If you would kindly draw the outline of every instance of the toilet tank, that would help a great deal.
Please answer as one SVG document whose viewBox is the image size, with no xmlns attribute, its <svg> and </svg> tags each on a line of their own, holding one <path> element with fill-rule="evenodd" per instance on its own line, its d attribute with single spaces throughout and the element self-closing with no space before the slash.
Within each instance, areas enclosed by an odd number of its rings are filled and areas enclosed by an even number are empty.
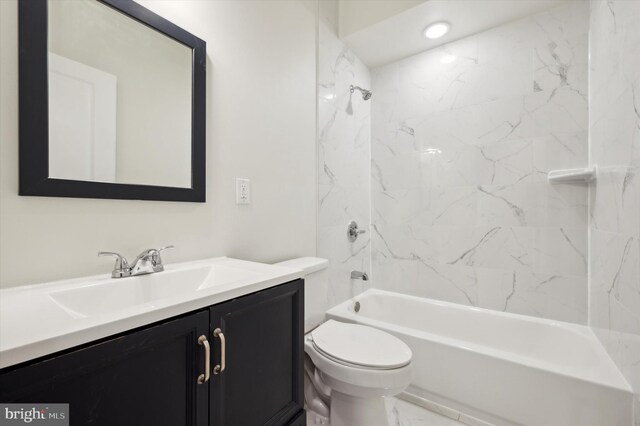
<svg viewBox="0 0 640 426">
<path fill-rule="evenodd" d="M 305 334 L 325 321 L 324 320 L 327 308 L 328 290 L 329 279 L 328 278 L 328 259 L 312 257 L 302 257 L 293 259 L 278 263 L 275 265 L 304 270 L 305 283 L 304 287 L 305 311 Z"/>
</svg>

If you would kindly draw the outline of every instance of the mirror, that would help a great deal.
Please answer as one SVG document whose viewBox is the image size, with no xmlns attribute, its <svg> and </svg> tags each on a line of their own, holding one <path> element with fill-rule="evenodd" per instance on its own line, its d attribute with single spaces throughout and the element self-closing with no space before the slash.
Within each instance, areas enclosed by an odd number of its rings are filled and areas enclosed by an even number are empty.
<svg viewBox="0 0 640 426">
<path fill-rule="evenodd" d="M 49 176 L 54 178 L 181 187 L 191 188 L 190 142 L 191 78 L 191 49 L 155 30 L 139 23 L 97 1 L 81 0 L 48 0 Z"/>
<path fill-rule="evenodd" d="M 131 0 L 31 0 L 19 2 L 20 68 L 20 195 L 28 195 L 185 201 L 205 202 L 205 42 Z"/>
</svg>

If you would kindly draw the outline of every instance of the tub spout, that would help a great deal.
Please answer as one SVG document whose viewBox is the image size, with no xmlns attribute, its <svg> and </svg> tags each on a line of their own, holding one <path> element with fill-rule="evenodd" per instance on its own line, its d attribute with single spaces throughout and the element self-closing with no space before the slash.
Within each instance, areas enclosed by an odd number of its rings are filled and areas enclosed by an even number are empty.
<svg viewBox="0 0 640 426">
<path fill-rule="evenodd" d="M 354 270 L 352 271 L 351 272 L 351 279 L 360 279 L 364 281 L 368 281 L 370 279 L 369 278 L 366 272 L 363 272 Z"/>
</svg>

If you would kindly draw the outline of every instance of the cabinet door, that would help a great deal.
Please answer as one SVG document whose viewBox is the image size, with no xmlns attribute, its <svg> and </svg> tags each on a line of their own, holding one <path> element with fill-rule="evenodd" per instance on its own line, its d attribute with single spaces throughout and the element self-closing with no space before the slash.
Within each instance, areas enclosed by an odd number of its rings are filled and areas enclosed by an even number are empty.
<svg viewBox="0 0 640 426">
<path fill-rule="evenodd" d="M 303 353 L 304 311 L 303 280 L 298 280 L 211 307 L 211 332 L 218 328 L 224 333 L 225 349 L 225 370 L 216 375 L 212 375 L 210 400 L 211 426 L 240 426 L 287 425 L 303 412 Z M 212 336 L 212 365 L 220 364 L 222 339 Z"/>
<path fill-rule="evenodd" d="M 209 311 L 202 311 L 197 313 L 129 333 L 20 368 L 0 373 L 0 402 L 50 403 L 69 403 L 71 425 L 121 426 L 160 425 L 208 425 L 208 383 L 198 385 L 197 378 L 204 370 L 204 347 L 198 344 L 198 336 L 208 335 Z"/>
</svg>

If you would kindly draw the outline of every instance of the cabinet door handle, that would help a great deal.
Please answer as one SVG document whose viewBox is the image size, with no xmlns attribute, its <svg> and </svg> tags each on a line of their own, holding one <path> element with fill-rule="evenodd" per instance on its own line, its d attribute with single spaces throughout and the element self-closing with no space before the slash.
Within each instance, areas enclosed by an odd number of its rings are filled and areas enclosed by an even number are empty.
<svg viewBox="0 0 640 426">
<path fill-rule="evenodd" d="M 204 373 L 199 375 L 197 381 L 198 384 L 202 384 L 206 382 L 210 379 L 210 345 L 205 335 L 201 335 L 198 339 L 198 343 L 200 346 L 204 346 L 205 352 L 205 360 Z"/>
<path fill-rule="evenodd" d="M 225 370 L 226 360 L 226 347 L 225 336 L 220 328 L 216 328 L 213 333 L 213 336 L 219 338 L 221 342 L 220 364 L 216 365 L 213 370 L 213 375 L 217 375 Z"/>
</svg>

